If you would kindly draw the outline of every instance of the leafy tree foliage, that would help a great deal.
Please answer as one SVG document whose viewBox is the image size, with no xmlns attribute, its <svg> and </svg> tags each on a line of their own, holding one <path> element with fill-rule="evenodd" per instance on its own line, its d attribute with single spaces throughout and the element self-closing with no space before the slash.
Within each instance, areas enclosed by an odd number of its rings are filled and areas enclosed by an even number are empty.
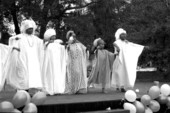
<svg viewBox="0 0 170 113">
<path fill-rule="evenodd" d="M 67 18 L 72 16 L 77 12 L 72 12 L 69 10 L 73 10 L 80 9 L 87 6 L 91 4 L 93 4 L 93 2 L 85 4 L 82 4 L 85 2 L 82 0 L 4 0 L 6 1 L 2 1 L 2 7 L 4 8 L 1 13 L 1 17 L 6 17 L 14 22 L 16 29 L 17 27 L 16 32 L 17 34 L 21 32 L 19 32 L 19 24 L 23 16 L 27 18 L 31 18 L 36 21 L 36 22 L 40 27 L 40 37 L 43 38 L 43 33 L 45 32 L 48 22 L 50 21 L 55 25 L 52 27 L 55 27 L 57 31 L 60 31 L 61 25 L 63 21 L 64 18 Z"/>
<path fill-rule="evenodd" d="M 107 45 L 107 49 L 113 52 L 113 44 L 115 31 L 120 27 L 124 28 L 128 34 L 128 40 L 137 43 L 144 45 L 149 45 L 151 48 L 151 50 L 145 51 L 140 58 L 139 64 L 142 65 L 152 62 L 153 66 L 157 66 L 162 70 L 167 70 L 170 66 L 169 67 L 170 57 L 170 44 L 169 46 L 170 40 L 170 0 L 89 0 L 27 0 L 0 0 L 0 18 L 1 30 L 5 31 L 5 27 L 3 23 L 5 17 L 10 21 L 13 21 L 15 25 L 15 32 L 19 34 L 19 27 L 24 15 L 27 18 L 31 18 L 36 21 L 37 25 L 39 26 L 40 38 L 43 38 L 43 35 L 47 27 L 54 27 L 57 32 L 57 38 L 65 39 L 66 32 L 71 29 L 75 31 L 77 35 L 79 40 L 86 45 L 91 45 L 94 39 L 100 37 L 104 39 Z"/>
</svg>

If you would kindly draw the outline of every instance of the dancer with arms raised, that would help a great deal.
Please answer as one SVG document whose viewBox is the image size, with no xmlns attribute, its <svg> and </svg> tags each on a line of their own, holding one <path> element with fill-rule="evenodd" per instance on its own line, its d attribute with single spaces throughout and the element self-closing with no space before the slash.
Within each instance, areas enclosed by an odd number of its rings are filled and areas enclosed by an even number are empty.
<svg viewBox="0 0 170 113">
<path fill-rule="evenodd" d="M 115 42 L 113 44 L 115 48 L 115 51 L 117 55 L 115 60 L 113 64 L 112 77 L 112 86 L 117 88 L 117 90 L 119 89 L 123 92 L 127 91 L 125 90 L 128 89 L 132 89 L 134 86 L 136 79 L 136 71 L 138 59 L 144 48 L 149 48 L 146 46 L 147 47 L 137 44 L 127 41 L 126 36 L 127 38 L 127 34 L 125 30 L 121 28 L 120 28 L 116 31 L 115 36 Z"/>
</svg>

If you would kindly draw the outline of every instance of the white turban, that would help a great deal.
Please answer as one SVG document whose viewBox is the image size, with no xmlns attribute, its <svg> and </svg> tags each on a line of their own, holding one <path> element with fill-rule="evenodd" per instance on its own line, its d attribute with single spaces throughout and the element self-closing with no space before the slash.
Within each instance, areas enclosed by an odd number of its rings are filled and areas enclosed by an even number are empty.
<svg viewBox="0 0 170 113">
<path fill-rule="evenodd" d="M 22 20 L 21 26 L 21 30 L 20 28 L 21 32 L 21 33 L 25 33 L 26 30 L 30 28 L 33 28 L 34 33 L 35 32 L 36 26 L 35 22 L 32 20 L 24 20 L 23 22 Z"/>
<path fill-rule="evenodd" d="M 71 31 L 68 31 L 66 35 L 66 39 L 68 39 L 69 41 L 70 36 L 69 38 L 70 34 L 75 34 L 74 31 L 70 30 Z"/>
<path fill-rule="evenodd" d="M 10 24 L 8 28 L 8 33 L 12 36 L 16 35 L 15 31 L 15 27 L 14 24 Z"/>
<path fill-rule="evenodd" d="M 44 40 L 49 40 L 51 36 L 52 36 L 56 35 L 56 31 L 53 29 L 51 28 L 47 30 L 46 31 L 44 34 Z"/>
<path fill-rule="evenodd" d="M 93 45 L 93 46 L 97 47 L 99 39 L 100 41 L 101 39 L 102 38 L 98 38 L 94 40 Z"/>
<path fill-rule="evenodd" d="M 125 33 L 126 35 L 126 31 L 124 29 L 120 28 L 116 31 L 115 36 L 115 40 L 121 39 L 120 38 L 120 34 Z"/>
</svg>

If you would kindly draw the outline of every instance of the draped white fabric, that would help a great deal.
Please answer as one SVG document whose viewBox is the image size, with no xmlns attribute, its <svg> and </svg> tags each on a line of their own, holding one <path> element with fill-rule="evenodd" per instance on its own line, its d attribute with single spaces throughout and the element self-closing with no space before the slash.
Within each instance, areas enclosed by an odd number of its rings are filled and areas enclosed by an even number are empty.
<svg viewBox="0 0 170 113">
<path fill-rule="evenodd" d="M 64 46 L 59 43 L 58 43 L 55 41 L 54 43 L 50 43 L 45 49 L 44 55 L 44 59 L 42 71 L 43 79 L 43 85 L 45 89 L 46 92 L 51 95 L 58 94 L 63 94 L 65 90 L 65 84 L 66 68 L 66 53 L 65 46 Z"/>
<path fill-rule="evenodd" d="M 9 54 L 10 50 L 11 51 L 10 47 L 6 45 L 0 44 L 0 91 L 3 89 L 6 78 L 5 73 L 4 75 L 5 65 L 6 65 Z"/>
<path fill-rule="evenodd" d="M 65 93 L 72 94 L 77 93 L 79 90 L 83 89 L 87 90 L 87 65 L 86 61 L 87 59 L 86 48 L 83 44 L 79 43 L 73 43 L 75 44 L 71 44 L 68 46 L 67 53 L 67 66 L 66 83 L 66 88 Z"/>
<path fill-rule="evenodd" d="M 19 58 L 20 53 L 19 52 L 19 51 L 14 49 L 10 52 L 9 56 L 5 69 L 5 73 L 4 73 L 7 78 L 6 77 L 7 81 L 7 85 L 8 84 L 17 89 L 27 89 L 28 87 L 27 79 L 28 81 L 28 79 L 26 75 L 22 73 L 24 72 L 22 71 L 25 71 L 22 63 L 20 59 Z M 19 48 L 19 39 L 20 38 L 24 37 L 20 34 L 21 35 L 17 35 L 12 37 L 10 37 L 9 41 L 9 45 L 11 48 L 14 47 Z M 16 40 L 16 36 L 18 38 L 18 40 Z"/>
<path fill-rule="evenodd" d="M 16 47 L 20 49 L 20 51 L 12 51 L 10 57 L 8 65 L 6 71 L 8 77 L 7 78 L 8 84 L 9 84 L 15 88 L 19 89 L 38 88 L 42 88 L 42 79 L 41 72 L 43 53 L 43 41 L 37 37 L 33 35 L 22 34 L 18 35 L 19 39 L 19 40 L 14 42 L 15 43 L 11 43 L 12 45 L 15 44 L 15 48 Z M 14 41 L 10 41 L 12 42 Z"/>
<path fill-rule="evenodd" d="M 121 40 L 118 40 L 113 43 L 117 44 L 120 49 L 119 55 L 117 55 L 115 60 L 113 64 L 112 77 L 112 86 L 120 88 L 121 87 L 130 88 L 134 87 L 135 82 L 136 78 L 136 70 L 138 59 L 143 50 L 144 46 L 136 44 L 130 42 L 126 42 Z"/>
<path fill-rule="evenodd" d="M 21 50 L 20 53 L 19 58 L 24 65 L 24 69 L 26 70 L 26 73 L 23 73 L 28 76 L 28 88 L 42 88 L 42 83 L 41 68 L 42 56 L 41 52 L 43 51 L 43 41 L 39 39 L 39 38 L 32 35 L 32 36 L 25 35 L 25 38 L 22 38 L 20 41 L 20 42 L 19 46 Z"/>
</svg>

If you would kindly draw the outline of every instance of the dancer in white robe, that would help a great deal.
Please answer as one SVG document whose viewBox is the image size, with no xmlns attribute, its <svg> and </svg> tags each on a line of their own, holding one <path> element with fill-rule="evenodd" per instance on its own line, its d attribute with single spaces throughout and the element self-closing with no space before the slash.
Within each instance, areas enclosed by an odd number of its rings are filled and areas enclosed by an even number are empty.
<svg viewBox="0 0 170 113">
<path fill-rule="evenodd" d="M 19 39 L 21 38 L 21 34 L 20 34 L 13 36 L 9 38 L 8 46 L 11 48 L 16 48 L 11 50 L 13 51 L 10 51 L 9 55 L 5 69 L 5 73 L 4 71 L 6 78 L 6 83 L 16 89 L 25 89 L 25 84 L 24 84 L 26 80 L 24 79 L 26 79 L 22 74 L 18 74 L 20 73 L 21 70 L 22 72 L 22 66 L 23 68 L 22 64 L 19 59 L 19 53 L 20 51 L 18 43 L 19 43 Z"/>
<path fill-rule="evenodd" d="M 6 66 L 7 60 L 9 56 L 9 52 L 12 50 L 9 48 L 9 46 L 2 44 L 0 44 L 0 91 L 3 90 L 6 78 L 5 74 L 4 73 L 5 68 Z M 0 36 L 0 41 L 1 39 L 1 34 Z"/>
<path fill-rule="evenodd" d="M 136 77 L 136 71 L 138 59 L 144 48 L 144 46 L 136 44 L 133 43 L 126 40 L 126 31 L 123 29 L 121 28 L 117 30 L 115 34 L 115 39 L 116 37 L 114 44 L 115 49 L 117 53 L 116 59 L 115 60 L 113 64 L 112 77 L 112 86 L 117 88 L 117 91 L 119 88 L 123 92 L 126 90 L 124 89 L 133 88 L 135 83 Z"/>
<path fill-rule="evenodd" d="M 76 36 L 74 32 L 73 31 L 69 31 L 67 34 L 66 38 L 68 39 L 67 52 L 68 57 L 67 58 L 67 66 L 66 83 L 66 88 L 65 93 L 71 94 L 80 93 L 87 93 L 87 69 L 86 58 L 87 56 L 86 51 L 86 47 L 81 43 L 77 40 L 76 41 Z"/>
<path fill-rule="evenodd" d="M 21 34 L 17 35 L 17 37 L 19 40 L 15 43 L 19 49 L 19 52 L 17 53 L 13 53 L 11 54 L 18 58 L 15 61 L 13 65 L 12 63 L 14 69 L 10 68 L 10 62 L 11 63 L 13 58 L 11 56 L 11 58 L 8 64 L 9 64 L 9 65 L 6 72 L 8 76 L 8 80 L 7 80 L 10 85 L 17 89 L 25 89 L 36 88 L 40 88 L 40 90 L 43 86 L 42 85 L 42 79 L 41 72 L 43 56 L 43 41 L 34 35 L 34 32 L 36 28 L 35 22 L 32 20 L 26 20 L 22 22 L 21 27 Z M 14 72 L 14 75 L 11 73 Z M 13 44 L 12 41 L 11 44 Z M 9 70 L 11 71 L 8 71 Z"/>
<path fill-rule="evenodd" d="M 45 32 L 44 37 L 45 46 L 44 49 L 45 49 L 44 56 L 44 61 L 42 70 L 43 78 L 43 84 L 44 88 L 47 93 L 47 94 L 51 95 L 58 94 L 63 94 L 65 90 L 65 85 L 66 67 L 66 53 L 65 46 L 60 44 L 62 41 L 58 39 L 54 40 L 56 36 L 56 33 L 54 29 L 49 29 Z"/>
</svg>

